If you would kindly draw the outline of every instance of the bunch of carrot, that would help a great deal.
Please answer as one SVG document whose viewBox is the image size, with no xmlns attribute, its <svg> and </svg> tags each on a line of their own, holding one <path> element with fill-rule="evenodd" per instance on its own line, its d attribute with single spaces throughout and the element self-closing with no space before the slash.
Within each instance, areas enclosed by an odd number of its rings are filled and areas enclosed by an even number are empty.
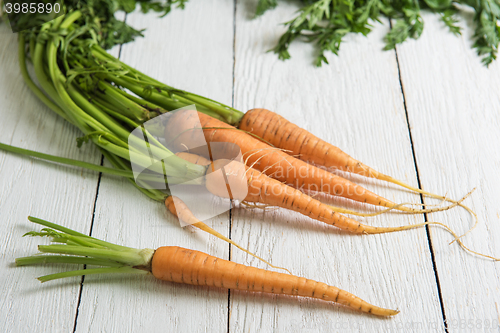
<svg viewBox="0 0 500 333">
<path fill-rule="evenodd" d="M 245 201 L 275 205 L 296 211 L 353 232 L 380 233 L 407 229 L 416 226 L 408 226 L 396 228 L 376 228 L 363 226 L 358 222 L 340 215 L 339 212 L 349 211 L 325 205 L 305 194 L 289 188 L 285 183 L 300 188 L 304 187 L 334 195 L 340 195 L 353 200 L 414 213 L 426 211 L 410 209 L 396 204 L 341 177 L 306 162 L 311 162 L 354 172 L 400 184 L 404 184 L 373 170 L 334 147 L 326 143 L 269 111 L 261 109 L 243 113 L 235 109 L 209 99 L 165 85 L 124 64 L 94 44 L 85 49 L 85 40 L 79 40 L 80 29 L 77 23 L 82 17 L 81 11 L 74 11 L 42 25 L 37 35 L 20 33 L 19 53 L 21 70 L 28 85 L 50 108 L 79 128 L 84 134 L 80 144 L 89 140 L 95 143 L 115 168 L 130 176 L 132 169 L 131 161 L 160 175 L 167 174 L 169 183 L 182 183 L 188 181 L 203 179 L 209 167 L 192 163 L 178 157 L 143 126 L 145 122 L 169 111 L 194 104 L 207 142 L 219 141 L 236 143 L 246 158 L 245 162 L 268 176 L 266 182 L 276 178 L 272 186 L 281 188 L 279 197 L 263 196 L 249 198 Z M 132 183 L 140 190 L 151 198 L 163 202 L 169 207 L 172 199 L 166 183 L 163 191 L 150 188 L 143 182 L 149 180 L 142 178 Z M 144 142 L 129 133 L 138 127 L 149 140 L 148 152 L 141 151 L 134 146 Z M 173 136 L 178 130 L 193 129 L 188 120 L 180 119 L 169 123 L 183 125 L 165 129 Z M 28 50 L 41 89 L 33 82 L 26 68 L 26 50 Z M 199 222 L 195 225 L 225 240 L 223 236 Z M 151 157 L 161 162 L 151 166 Z M 452 200 L 453 206 L 461 203 Z M 285 150 L 299 157 L 288 155 Z M 424 192 L 404 185 L 415 191 Z"/>
<path fill-rule="evenodd" d="M 245 113 L 207 98 L 163 84 L 114 58 L 96 43 L 88 41 L 88 30 L 81 27 L 82 13 L 76 10 L 43 25 L 40 29 L 19 34 L 19 56 L 21 71 L 28 86 L 48 107 L 80 129 L 84 134 L 79 143 L 91 141 L 98 146 L 113 168 L 109 168 L 47 155 L 0 144 L 0 149 L 83 167 L 124 177 L 150 198 L 162 202 L 172 213 L 185 222 L 212 234 L 250 253 L 197 219 L 180 199 L 171 195 L 168 185 L 189 182 L 194 185 L 204 185 L 212 194 L 249 203 L 257 203 L 285 208 L 353 233 L 380 233 L 404 230 L 435 222 L 399 227 L 371 227 L 340 214 L 357 212 L 324 204 L 298 189 L 305 188 L 370 204 L 409 213 L 417 213 L 447 209 L 459 205 L 469 210 L 461 201 L 456 201 L 412 187 L 374 170 L 274 113 L 263 109 L 255 109 Z M 354 296 L 333 287 L 296 277 L 249 268 L 193 251 L 178 248 L 158 249 L 152 257 L 152 251 L 139 251 L 99 241 L 53 224 L 40 223 L 61 232 L 47 230 L 36 234 L 49 236 L 68 245 L 40 247 L 40 251 L 80 255 L 75 261 L 68 261 L 67 257 L 36 259 L 19 259 L 18 264 L 47 262 L 51 261 L 96 264 L 109 267 L 104 269 L 77 271 L 73 274 L 150 271 L 156 276 L 171 281 L 198 284 L 211 284 L 240 289 L 287 293 L 305 296 L 321 297 L 375 314 L 392 315 L 398 313 L 370 306 Z M 410 209 L 401 204 L 396 204 L 356 184 L 315 165 L 339 169 L 390 182 L 422 194 L 449 201 L 452 205 L 439 209 Z M 225 142 L 237 145 L 243 154 L 243 161 L 227 161 L 189 155 L 192 136 L 201 134 L 209 146 L 215 142 Z M 197 110 L 194 118 L 183 118 L 182 113 L 175 113 L 166 128 L 159 133 L 152 133 L 143 126 L 147 121 L 177 109 L 195 104 Z M 129 134 L 137 127 L 148 140 L 148 153 L 137 149 L 134 144 L 141 144 L 140 139 Z M 139 179 L 134 178 L 132 161 L 153 172 Z M 26 63 L 28 59 L 33 63 L 39 87 L 29 75 Z M 187 152 L 177 151 L 162 142 L 180 141 L 178 145 L 188 148 Z M 157 182 L 160 174 L 164 189 L 153 189 L 147 186 L 148 182 Z M 233 186 L 249 189 L 242 197 L 233 196 Z M 223 275 L 227 267 L 234 267 L 230 276 Z M 166 268 L 154 268 L 163 266 L 154 262 L 166 262 Z M 268 281 L 274 277 L 278 281 L 275 286 Z M 151 166 L 151 158 L 161 162 Z M 126 258 L 116 253 L 122 251 L 127 254 Z M 455 235 L 457 242 L 465 248 L 458 237 Z M 63 274 L 54 277 L 71 276 Z"/>
</svg>

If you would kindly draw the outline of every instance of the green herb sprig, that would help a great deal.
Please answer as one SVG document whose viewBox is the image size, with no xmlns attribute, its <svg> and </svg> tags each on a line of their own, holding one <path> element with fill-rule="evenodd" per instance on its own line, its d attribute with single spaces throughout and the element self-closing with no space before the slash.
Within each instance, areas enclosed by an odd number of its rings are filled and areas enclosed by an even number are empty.
<svg viewBox="0 0 500 333">
<path fill-rule="evenodd" d="M 443 22 L 453 34 L 461 34 L 456 15 L 461 9 L 460 4 L 471 8 L 475 11 L 474 18 L 475 30 L 473 47 L 482 58 L 482 62 L 487 66 L 496 59 L 500 37 L 500 3 L 496 0 L 403 0 L 399 1 L 377 0 L 301 0 L 304 6 L 300 8 L 295 18 L 285 23 L 287 30 L 280 38 L 277 44 L 271 51 L 275 52 L 282 61 L 290 58 L 289 47 L 292 42 L 299 38 L 317 45 L 318 55 L 315 62 L 318 67 L 328 62 L 325 56 L 325 52 L 331 52 L 338 55 L 343 37 L 349 33 L 359 33 L 366 35 L 372 30 L 371 22 L 378 21 L 384 16 L 396 20 L 389 32 L 384 38 L 386 45 L 385 50 L 394 49 L 396 45 L 401 43 L 410 38 L 416 39 L 420 37 L 424 27 L 424 23 L 420 14 L 421 10 L 427 10 L 440 15 Z M 276 0 L 259 0 L 256 11 L 256 16 L 261 15 L 267 10 L 275 8 L 278 4 Z"/>
</svg>

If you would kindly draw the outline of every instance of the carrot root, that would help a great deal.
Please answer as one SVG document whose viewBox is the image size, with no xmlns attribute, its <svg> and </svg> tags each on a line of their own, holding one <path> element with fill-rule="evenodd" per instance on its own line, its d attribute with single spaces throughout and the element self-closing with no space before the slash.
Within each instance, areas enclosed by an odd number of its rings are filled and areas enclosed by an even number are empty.
<svg viewBox="0 0 500 333">
<path fill-rule="evenodd" d="M 340 213 L 353 215 L 365 217 L 371 217 L 381 215 L 405 205 L 421 205 L 425 207 L 437 206 L 442 204 L 435 205 L 431 205 L 411 203 L 401 203 L 385 209 L 381 211 L 372 213 L 362 213 L 355 211 L 338 207 L 331 206 L 333 210 Z M 445 211 L 455 207 L 461 204 L 464 200 L 470 196 L 475 189 L 474 189 L 468 193 L 458 201 L 454 201 L 449 205 L 444 207 L 436 208 L 428 208 L 420 209 L 410 212 L 400 212 L 406 214 L 412 214 L 429 213 Z M 446 198 L 443 198 L 443 202 L 447 200 Z M 464 235 L 460 236 L 459 238 L 464 236 Z M 467 233 L 471 231 L 469 230 Z"/>
<path fill-rule="evenodd" d="M 174 196 L 169 196 L 165 201 L 165 205 L 172 214 L 177 217 L 185 223 L 193 226 L 231 244 L 246 253 L 252 256 L 268 265 L 273 268 L 278 269 L 284 270 L 291 274 L 289 270 L 285 268 L 273 265 L 269 262 L 246 249 L 241 246 L 232 240 L 226 237 L 199 220 L 195 217 L 184 202 L 178 198 Z"/>
</svg>

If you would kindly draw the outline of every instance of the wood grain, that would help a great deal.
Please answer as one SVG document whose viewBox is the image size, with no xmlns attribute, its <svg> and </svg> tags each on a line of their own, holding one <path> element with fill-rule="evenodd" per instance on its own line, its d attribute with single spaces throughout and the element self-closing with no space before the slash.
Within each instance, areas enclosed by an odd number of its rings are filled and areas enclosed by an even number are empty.
<svg viewBox="0 0 500 333">
<path fill-rule="evenodd" d="M 398 47 L 401 66 L 401 73 L 422 186 L 427 190 L 459 198 L 472 189 L 477 189 L 466 202 L 479 216 L 479 226 L 463 239 L 467 246 L 479 252 L 500 257 L 500 246 L 498 242 L 500 213 L 498 202 L 500 195 L 500 179 L 498 175 L 500 164 L 500 97 L 498 90 L 500 83 L 500 65 L 497 61 L 488 68 L 484 67 L 471 47 L 471 29 L 464 27 L 467 17 L 462 17 L 463 35 L 457 37 L 450 34 L 435 15 L 425 15 L 426 28 L 418 42 L 411 41 Z M 465 331 L 472 325 L 475 330 L 486 330 L 493 327 L 498 331 L 500 292 L 500 271 L 497 263 L 467 254 L 456 245 L 448 246 L 453 237 L 441 229 L 432 229 L 432 243 L 436 253 L 436 261 L 444 303 L 445 312 L 450 331 Z M 447 223 L 460 234 L 468 230 L 474 220 L 463 210 L 453 210 L 439 215 L 431 214 L 429 219 Z"/>
<path fill-rule="evenodd" d="M 28 256 L 36 253 L 36 244 L 45 243 L 43 239 L 20 237 L 26 232 L 32 230 L 40 230 L 40 227 L 27 221 L 27 216 L 31 215 L 56 222 L 83 232 L 88 232 L 93 209 L 98 177 L 97 173 L 53 164 L 0 151 L 0 256 L 0 291 L 2 295 L 0 302 L 0 332 L 70 332 L 73 328 L 79 291 L 79 278 L 72 278 L 65 281 L 42 285 L 34 278 L 69 268 L 50 265 L 43 267 L 15 267 L 13 263 L 16 257 Z M 0 117 L 1 121 L 0 142 L 24 148 L 99 164 L 100 156 L 94 146 L 86 145 L 78 150 L 76 146 L 76 138 L 82 135 L 79 131 L 42 104 L 24 83 L 19 68 L 17 57 L 17 35 L 10 32 L 6 24 L 1 24 L 0 29 L 0 44 L 8 46 L 0 48 Z"/>
</svg>

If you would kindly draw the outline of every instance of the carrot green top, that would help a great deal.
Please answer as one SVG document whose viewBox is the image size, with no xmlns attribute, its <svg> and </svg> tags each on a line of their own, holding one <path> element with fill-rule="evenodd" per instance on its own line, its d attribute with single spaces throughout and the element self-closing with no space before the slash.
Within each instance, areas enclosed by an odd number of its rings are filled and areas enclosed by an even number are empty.
<svg viewBox="0 0 500 333">
<path fill-rule="evenodd" d="M 52 242 L 59 244 L 43 245 L 39 245 L 38 248 L 41 253 L 32 256 L 19 258 L 16 259 L 16 265 L 21 266 L 37 264 L 54 263 L 76 264 L 79 265 L 96 266 L 99 268 L 88 268 L 52 274 L 37 278 L 42 282 L 62 278 L 83 275 L 110 273 L 123 273 L 146 274 L 151 271 L 151 261 L 155 251 L 151 249 L 137 249 L 119 245 L 103 241 L 64 227 L 35 217 L 28 217 L 29 221 L 45 226 L 40 232 L 33 231 L 27 233 L 23 236 L 47 236 L 52 238 Z M 45 255 L 50 252 L 53 255 Z"/>
</svg>

